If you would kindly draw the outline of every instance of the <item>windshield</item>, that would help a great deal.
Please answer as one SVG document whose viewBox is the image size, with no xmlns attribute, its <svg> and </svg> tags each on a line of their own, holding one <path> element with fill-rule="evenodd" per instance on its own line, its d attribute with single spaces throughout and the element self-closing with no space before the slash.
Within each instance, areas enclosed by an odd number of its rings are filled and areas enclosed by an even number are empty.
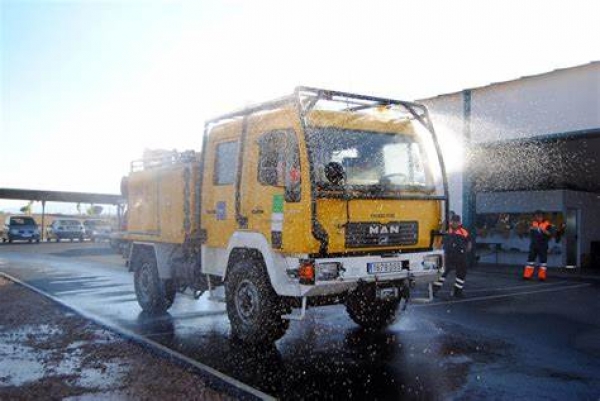
<svg viewBox="0 0 600 401">
<path fill-rule="evenodd" d="M 69 226 L 76 226 L 80 225 L 80 222 L 76 220 L 59 220 L 57 224 Z"/>
<path fill-rule="evenodd" d="M 10 225 L 13 226 L 31 226 L 36 225 L 36 224 L 33 218 L 27 217 L 12 217 L 10 220 Z"/>
<path fill-rule="evenodd" d="M 430 174 L 428 170 L 424 151 L 416 136 L 411 134 L 391 134 L 331 128 L 316 128 L 311 130 L 310 139 L 312 150 L 312 161 L 315 167 L 318 186 L 325 189 L 333 189 L 342 185 L 347 188 L 356 189 L 375 186 L 393 190 L 406 190 L 431 192 L 434 188 Z M 326 166 L 332 162 L 341 165 L 346 178 L 340 183 L 333 183 L 328 179 L 325 171 Z"/>
</svg>

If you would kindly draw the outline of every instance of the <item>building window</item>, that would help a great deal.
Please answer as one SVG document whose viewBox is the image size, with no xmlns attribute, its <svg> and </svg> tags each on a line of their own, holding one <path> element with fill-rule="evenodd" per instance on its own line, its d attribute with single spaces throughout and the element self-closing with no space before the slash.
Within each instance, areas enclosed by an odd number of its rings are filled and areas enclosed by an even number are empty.
<svg viewBox="0 0 600 401">
<path fill-rule="evenodd" d="M 217 144 L 216 149 L 216 154 L 214 176 L 214 185 L 230 185 L 234 184 L 237 170 L 238 160 L 239 143 L 235 141 L 234 141 Z"/>
</svg>

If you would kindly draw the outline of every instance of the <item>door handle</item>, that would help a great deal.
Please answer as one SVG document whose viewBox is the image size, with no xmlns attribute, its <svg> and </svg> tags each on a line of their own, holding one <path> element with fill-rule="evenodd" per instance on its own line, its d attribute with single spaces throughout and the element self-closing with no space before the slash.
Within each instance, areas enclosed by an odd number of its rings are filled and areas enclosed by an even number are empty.
<svg viewBox="0 0 600 401">
<path fill-rule="evenodd" d="M 216 210 L 212 209 L 210 210 L 206 210 L 206 214 L 216 214 Z"/>
<path fill-rule="evenodd" d="M 264 212 L 264 210 L 259 208 L 255 208 L 251 210 L 251 213 L 255 215 L 259 214 L 263 214 Z"/>
</svg>

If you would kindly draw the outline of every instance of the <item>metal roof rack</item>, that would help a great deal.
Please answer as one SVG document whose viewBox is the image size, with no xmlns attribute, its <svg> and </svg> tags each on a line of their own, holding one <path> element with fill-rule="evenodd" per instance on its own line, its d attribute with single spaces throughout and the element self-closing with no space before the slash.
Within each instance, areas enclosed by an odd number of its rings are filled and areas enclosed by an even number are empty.
<svg viewBox="0 0 600 401">
<path fill-rule="evenodd" d="M 131 162 L 131 172 L 141 171 L 145 170 L 161 168 L 178 164 L 190 163 L 198 160 L 196 152 L 192 150 L 182 151 L 184 152 L 178 152 L 175 150 L 170 151 L 164 150 L 150 152 L 141 159 L 135 160 Z"/>
</svg>

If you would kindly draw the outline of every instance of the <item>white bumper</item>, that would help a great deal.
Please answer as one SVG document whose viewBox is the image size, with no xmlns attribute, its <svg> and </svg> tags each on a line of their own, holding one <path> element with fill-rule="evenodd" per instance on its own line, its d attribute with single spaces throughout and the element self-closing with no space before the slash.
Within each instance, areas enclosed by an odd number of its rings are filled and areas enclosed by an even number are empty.
<svg viewBox="0 0 600 401">
<path fill-rule="evenodd" d="M 300 285 L 298 279 L 287 276 L 286 283 L 278 283 L 271 281 L 278 295 L 291 296 L 318 296 L 339 294 L 355 288 L 359 281 L 374 282 L 396 281 L 410 278 L 417 282 L 430 283 L 437 279 L 440 266 L 436 268 L 425 262 L 427 256 L 439 255 L 443 261 L 443 252 L 439 250 L 425 252 L 397 254 L 392 257 L 370 256 L 326 258 L 313 260 L 316 267 L 321 263 L 327 263 L 338 262 L 343 268 L 338 278 L 331 280 L 315 280 L 315 285 Z M 387 265 L 402 265 L 407 268 L 400 271 L 395 271 L 387 273 L 368 273 L 368 265 L 380 263 Z M 285 261 L 288 269 L 292 270 L 298 266 L 301 259 L 286 257 Z"/>
</svg>

